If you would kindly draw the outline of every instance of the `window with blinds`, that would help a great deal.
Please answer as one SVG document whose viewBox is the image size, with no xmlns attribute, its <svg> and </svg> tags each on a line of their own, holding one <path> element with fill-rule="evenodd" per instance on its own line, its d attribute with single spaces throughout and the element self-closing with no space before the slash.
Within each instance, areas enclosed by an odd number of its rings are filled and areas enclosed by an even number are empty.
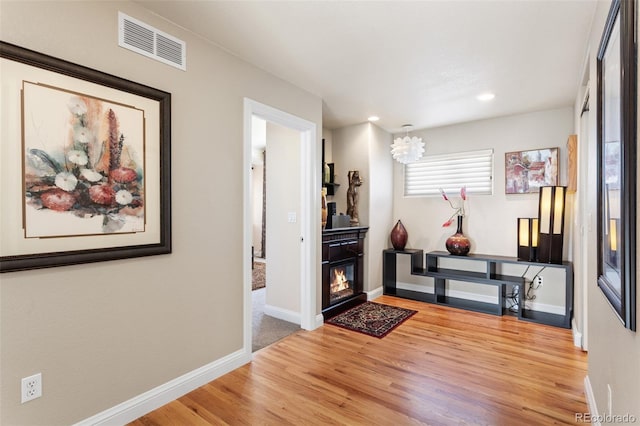
<svg viewBox="0 0 640 426">
<path fill-rule="evenodd" d="M 422 160 L 404 165 L 404 196 L 430 196 L 435 195 L 440 196 L 440 187 L 448 193 L 457 193 L 461 187 L 466 186 L 468 194 L 478 194 L 491 195 L 493 191 L 493 149 L 438 155 L 426 155 Z"/>
</svg>

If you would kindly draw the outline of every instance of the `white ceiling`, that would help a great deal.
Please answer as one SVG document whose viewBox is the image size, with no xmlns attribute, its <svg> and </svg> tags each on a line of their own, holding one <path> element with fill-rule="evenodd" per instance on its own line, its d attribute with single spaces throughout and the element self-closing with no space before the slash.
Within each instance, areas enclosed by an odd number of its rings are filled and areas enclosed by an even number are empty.
<svg viewBox="0 0 640 426">
<path fill-rule="evenodd" d="M 142 5 L 171 21 L 190 30 L 235 55 L 322 98 L 324 127 L 332 129 L 363 122 L 372 114 L 380 117 L 379 126 L 391 132 L 400 132 L 403 124 L 411 123 L 417 129 L 525 112 L 572 105 L 577 93 L 586 55 L 587 41 L 596 4 L 593 0 L 416 1 L 157 1 L 139 0 Z M 492 91 L 496 96 L 492 102 L 479 102 L 475 96 Z"/>
</svg>

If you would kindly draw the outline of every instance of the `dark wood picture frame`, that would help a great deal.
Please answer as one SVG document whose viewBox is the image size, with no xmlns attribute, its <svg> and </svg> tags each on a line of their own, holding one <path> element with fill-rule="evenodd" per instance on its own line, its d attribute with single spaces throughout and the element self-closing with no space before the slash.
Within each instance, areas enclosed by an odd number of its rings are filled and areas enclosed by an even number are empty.
<svg viewBox="0 0 640 426">
<path fill-rule="evenodd" d="M 15 186 L 20 179 L 7 179 L 5 174 L 4 182 L 0 181 L 0 190 L 10 189 L 19 195 L 10 199 L 19 207 L 2 206 L 4 216 L 10 210 L 13 218 L 23 217 L 23 224 L 18 220 L 2 220 L 2 248 L 0 259 L 0 272 L 9 272 L 138 257 L 171 253 L 171 163 L 170 159 L 171 123 L 171 94 L 166 92 L 8 43 L 0 41 L 0 59 L 6 63 L 2 74 L 10 67 L 16 70 L 14 80 L 26 80 L 19 75 L 23 68 L 27 74 L 44 76 L 42 84 L 48 79 L 62 79 L 72 86 L 67 90 L 74 91 L 74 81 L 80 87 L 94 87 L 109 91 L 127 99 L 142 99 L 146 105 L 152 105 L 151 119 L 145 116 L 143 123 L 149 129 L 153 129 L 153 137 L 145 136 L 145 146 L 154 151 L 151 157 L 145 147 L 145 170 L 151 165 L 155 179 L 145 180 L 145 188 L 153 188 L 154 200 L 151 212 L 145 207 L 145 224 L 149 216 L 153 222 L 153 232 L 144 238 L 136 239 L 136 231 L 124 236 L 122 240 L 128 242 L 122 245 L 100 242 L 100 235 L 60 238 L 62 250 L 40 250 L 24 253 L 24 249 L 17 250 L 12 247 L 12 238 L 20 244 L 19 232 L 24 236 L 24 213 L 20 198 L 24 199 L 24 186 L 18 191 Z M 20 102 L 21 90 L 12 89 L 8 96 L 11 108 L 16 109 Z M 81 250 L 73 249 L 73 238 L 81 238 L 84 246 L 94 244 L 92 237 L 97 242 L 96 247 Z M 8 158 L 1 159 L 3 168 L 7 162 L 16 169 L 20 168 L 21 158 Z M 7 126 L 16 127 L 14 133 L 24 132 L 24 123 L 20 123 L 18 119 L 7 121 Z M 21 144 L 20 137 L 12 137 L 1 142 L 14 145 L 13 152 L 18 152 L 17 144 Z M 150 165 L 146 163 L 148 157 L 154 159 Z M 11 230 L 13 237 L 5 238 Z"/>
<path fill-rule="evenodd" d="M 637 115 L 637 48 L 635 38 L 636 0 L 614 0 L 611 6 L 597 55 L 597 83 L 598 105 L 597 111 L 598 175 L 598 286 L 625 327 L 631 330 L 636 331 L 636 245 Z"/>
</svg>

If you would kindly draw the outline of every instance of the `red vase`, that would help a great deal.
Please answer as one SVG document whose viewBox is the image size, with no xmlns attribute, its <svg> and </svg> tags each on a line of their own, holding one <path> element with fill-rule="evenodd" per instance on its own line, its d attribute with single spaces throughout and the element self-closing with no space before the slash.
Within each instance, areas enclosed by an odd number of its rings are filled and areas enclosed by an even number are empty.
<svg viewBox="0 0 640 426">
<path fill-rule="evenodd" d="M 468 254 L 470 250 L 470 242 L 468 238 L 463 234 L 462 230 L 463 220 L 463 216 L 458 216 L 457 229 L 456 233 L 449 237 L 446 241 L 446 248 L 452 255 L 456 255 L 463 256 Z"/>
<path fill-rule="evenodd" d="M 392 245 L 395 250 L 404 250 L 408 239 L 408 234 L 405 228 L 400 220 L 398 221 L 392 230 L 390 237 Z"/>
</svg>

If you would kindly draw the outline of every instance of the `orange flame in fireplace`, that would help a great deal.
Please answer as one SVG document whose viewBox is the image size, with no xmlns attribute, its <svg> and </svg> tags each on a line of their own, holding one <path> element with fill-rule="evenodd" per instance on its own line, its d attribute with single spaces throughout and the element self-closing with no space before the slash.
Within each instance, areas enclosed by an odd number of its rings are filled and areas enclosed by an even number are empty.
<svg viewBox="0 0 640 426">
<path fill-rule="evenodd" d="M 333 271 L 333 276 L 330 287 L 331 293 L 335 293 L 349 288 L 349 282 L 346 277 L 344 268 L 335 268 Z"/>
</svg>

